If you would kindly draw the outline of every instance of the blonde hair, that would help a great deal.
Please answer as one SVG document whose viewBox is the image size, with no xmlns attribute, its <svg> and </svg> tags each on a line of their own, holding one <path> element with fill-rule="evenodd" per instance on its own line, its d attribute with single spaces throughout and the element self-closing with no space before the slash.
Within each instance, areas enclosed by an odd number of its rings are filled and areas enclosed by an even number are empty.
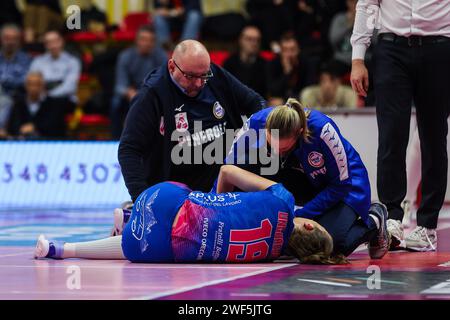
<svg viewBox="0 0 450 320">
<path fill-rule="evenodd" d="M 299 101 L 290 97 L 284 105 L 276 106 L 270 113 L 266 122 L 266 130 L 272 130 L 276 129 L 279 130 L 279 139 L 301 136 L 302 141 L 309 142 L 311 135 L 311 133 L 308 127 L 307 120 L 309 115 L 309 111 L 305 111 L 303 107 Z"/>
<path fill-rule="evenodd" d="M 314 230 L 307 232 L 301 232 L 296 226 L 288 242 L 288 248 L 291 254 L 300 260 L 301 263 L 308 264 L 347 264 L 349 263 L 343 254 L 333 255 L 333 240 L 329 233 L 320 228 L 314 228 Z"/>
</svg>

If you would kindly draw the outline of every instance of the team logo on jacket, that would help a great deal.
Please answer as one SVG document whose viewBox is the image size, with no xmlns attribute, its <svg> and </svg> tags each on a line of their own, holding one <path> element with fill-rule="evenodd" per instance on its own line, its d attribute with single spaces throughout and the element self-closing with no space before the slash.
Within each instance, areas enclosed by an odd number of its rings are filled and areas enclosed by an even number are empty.
<svg viewBox="0 0 450 320">
<path fill-rule="evenodd" d="M 225 114 L 225 110 L 218 101 L 216 101 L 213 106 L 213 112 L 214 116 L 218 119 L 222 119 L 223 118 Z"/>
<path fill-rule="evenodd" d="M 310 165 L 316 168 L 319 168 L 323 166 L 324 165 L 324 161 L 323 154 L 314 151 L 308 154 L 308 161 Z"/>
<path fill-rule="evenodd" d="M 175 118 L 176 130 L 180 132 L 185 132 L 187 131 L 189 127 L 188 123 L 187 114 L 186 112 L 181 112 L 183 113 L 179 113 L 175 114 Z"/>
</svg>

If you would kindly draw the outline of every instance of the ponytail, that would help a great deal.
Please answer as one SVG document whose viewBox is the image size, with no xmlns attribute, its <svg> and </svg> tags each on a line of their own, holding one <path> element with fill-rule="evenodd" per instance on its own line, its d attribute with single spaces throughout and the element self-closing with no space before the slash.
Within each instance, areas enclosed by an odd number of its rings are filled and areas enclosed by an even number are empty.
<svg viewBox="0 0 450 320">
<path fill-rule="evenodd" d="M 293 137 L 300 137 L 302 141 L 309 142 L 311 135 L 307 122 L 309 114 L 309 111 L 305 111 L 303 107 L 299 101 L 293 98 L 289 98 L 285 104 L 274 108 L 269 115 L 266 122 L 266 129 L 271 130 L 279 130 L 279 138 L 281 139 Z"/>
</svg>

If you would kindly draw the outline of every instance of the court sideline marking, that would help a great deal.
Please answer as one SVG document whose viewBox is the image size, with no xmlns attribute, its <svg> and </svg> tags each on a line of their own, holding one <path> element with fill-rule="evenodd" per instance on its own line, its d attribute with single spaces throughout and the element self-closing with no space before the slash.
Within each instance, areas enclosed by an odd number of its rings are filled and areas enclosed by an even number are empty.
<svg viewBox="0 0 450 320">
<path fill-rule="evenodd" d="M 16 253 L 8 254 L 4 254 L 0 255 L 0 258 L 16 256 L 24 255 L 28 255 L 32 256 L 32 251 L 30 250 L 26 251 Z"/>
<path fill-rule="evenodd" d="M 183 293 L 197 289 L 205 288 L 206 287 L 219 284 L 236 280 L 244 278 L 262 274 L 298 265 L 299 264 L 293 263 L 283 265 L 274 267 L 264 268 L 263 270 L 247 273 L 240 275 L 227 278 L 209 281 L 195 285 L 167 291 L 153 294 L 134 298 L 129 299 L 131 300 L 151 300 L 160 298 L 172 295 Z"/>
</svg>

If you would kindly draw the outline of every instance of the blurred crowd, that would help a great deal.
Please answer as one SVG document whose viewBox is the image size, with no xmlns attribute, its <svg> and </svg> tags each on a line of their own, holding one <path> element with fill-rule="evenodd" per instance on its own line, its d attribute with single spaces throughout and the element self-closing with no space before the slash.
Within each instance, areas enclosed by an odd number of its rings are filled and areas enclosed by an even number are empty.
<svg viewBox="0 0 450 320">
<path fill-rule="evenodd" d="M 93 1 L 83 1 L 81 16 L 81 30 L 70 31 L 66 29 L 65 12 L 58 0 L 26 0 L 23 8 L 19 9 L 15 0 L 0 1 L 0 139 L 56 139 L 73 138 L 67 133 L 76 123 L 76 115 L 99 115 L 108 120 L 110 138 L 118 139 L 131 101 L 145 76 L 153 69 L 167 62 L 176 43 L 185 39 L 196 39 L 202 41 L 211 53 L 212 61 L 222 66 L 245 84 L 264 96 L 271 105 L 281 104 L 289 97 L 296 97 L 307 107 L 334 110 L 338 108 L 356 108 L 375 105 L 371 88 L 366 99 L 356 96 L 349 85 L 352 49 L 350 42 L 355 16 L 356 0 L 148 0 L 148 11 L 128 18 L 128 33 L 123 32 L 124 25 L 111 25 L 107 16 Z M 121 31 L 129 36 L 125 39 L 118 36 Z M 82 33 L 94 38 L 76 37 Z M 367 65 L 371 65 L 369 51 Z M 137 16 L 146 18 L 138 21 Z"/>
</svg>

